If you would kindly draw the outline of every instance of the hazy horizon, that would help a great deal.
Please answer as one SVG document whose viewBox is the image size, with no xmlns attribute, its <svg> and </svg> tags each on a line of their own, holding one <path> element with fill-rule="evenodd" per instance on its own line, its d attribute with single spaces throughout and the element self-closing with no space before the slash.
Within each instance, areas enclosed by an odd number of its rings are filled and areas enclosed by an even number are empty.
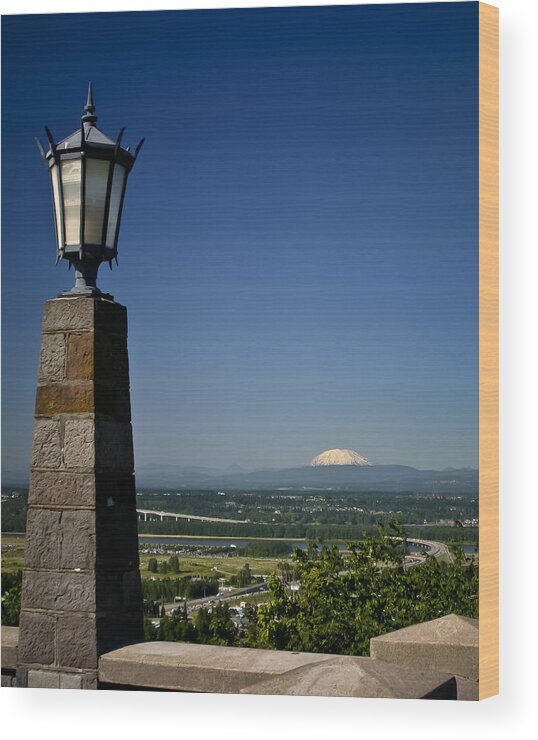
<svg viewBox="0 0 538 740">
<path fill-rule="evenodd" d="M 276 466 L 248 467 L 234 463 L 222 468 L 215 467 L 211 465 L 204 466 L 188 465 L 178 465 L 173 463 L 157 464 L 148 463 L 137 467 L 134 474 L 138 485 L 158 487 L 162 485 L 158 477 L 158 470 L 164 476 L 172 474 L 179 474 L 183 471 L 205 471 L 209 476 L 228 475 L 232 473 L 245 474 L 268 471 L 282 471 L 313 467 L 308 463 L 298 464 L 283 468 Z M 8 477 L 4 475 L 2 479 L 2 486 L 28 486 L 29 480 L 29 470 L 25 475 Z M 478 472 L 478 468 L 470 466 L 455 467 L 448 466 L 441 469 L 415 468 L 420 472 L 431 470 L 436 472 L 459 471 L 469 471 Z M 371 464 L 370 468 L 383 467 L 409 467 L 414 468 L 414 466 L 408 466 L 404 463 L 395 463 L 379 462 Z M 330 467 L 335 468 L 341 467 L 352 468 L 360 466 L 340 466 L 336 465 Z M 177 480 L 179 486 L 182 480 Z M 218 481 L 215 481 L 215 486 L 218 486 Z"/>
</svg>

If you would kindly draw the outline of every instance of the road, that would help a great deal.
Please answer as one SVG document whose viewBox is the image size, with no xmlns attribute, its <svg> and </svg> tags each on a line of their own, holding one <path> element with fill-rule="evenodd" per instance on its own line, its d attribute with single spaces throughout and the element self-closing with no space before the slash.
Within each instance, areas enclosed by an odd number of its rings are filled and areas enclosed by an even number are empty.
<svg viewBox="0 0 538 740">
<path fill-rule="evenodd" d="M 446 544 L 438 541 L 432 541 L 421 539 L 413 538 L 408 540 L 408 544 L 418 546 L 424 550 L 429 555 L 438 558 L 442 557 L 449 562 L 453 562 L 453 556 Z M 415 552 L 412 557 L 417 554 Z"/>
<path fill-rule="evenodd" d="M 228 601 L 246 595 L 257 593 L 265 593 L 268 589 L 267 583 L 259 583 L 243 588 L 202 598 L 190 600 L 186 603 L 188 612 L 193 611 L 212 602 L 223 601 Z M 166 614 L 169 615 L 173 609 L 181 607 L 181 603 L 173 602 L 164 605 Z"/>
</svg>

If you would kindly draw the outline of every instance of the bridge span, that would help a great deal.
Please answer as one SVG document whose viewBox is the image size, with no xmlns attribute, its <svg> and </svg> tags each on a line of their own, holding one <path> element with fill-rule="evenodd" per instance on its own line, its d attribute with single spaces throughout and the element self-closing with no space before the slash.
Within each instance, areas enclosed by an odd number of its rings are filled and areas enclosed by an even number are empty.
<svg viewBox="0 0 538 740">
<path fill-rule="evenodd" d="M 181 519 L 212 522 L 234 524 L 242 524 L 249 523 L 249 520 L 241 520 L 222 518 L 188 514 L 184 514 L 146 509 L 137 508 L 137 512 L 139 519 L 144 521 L 159 520 L 163 521 L 164 518 L 170 518 L 176 521 Z"/>
<path fill-rule="evenodd" d="M 453 556 L 446 544 L 438 541 L 432 541 L 423 539 L 411 538 L 407 539 L 408 546 L 414 546 L 419 548 L 429 555 L 438 558 L 443 557 L 449 562 L 453 562 Z"/>
</svg>

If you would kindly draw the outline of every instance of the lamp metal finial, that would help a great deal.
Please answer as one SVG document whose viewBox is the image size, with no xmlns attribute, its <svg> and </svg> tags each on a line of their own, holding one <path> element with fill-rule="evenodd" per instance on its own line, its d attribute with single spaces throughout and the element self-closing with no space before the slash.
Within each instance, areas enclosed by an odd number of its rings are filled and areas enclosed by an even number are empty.
<svg viewBox="0 0 538 740">
<path fill-rule="evenodd" d="M 81 119 L 83 123 L 93 125 L 97 120 L 97 116 L 94 115 L 95 111 L 95 107 L 93 99 L 93 95 L 92 82 L 90 81 L 88 85 L 88 91 L 86 104 L 84 109 L 85 113 Z"/>
</svg>

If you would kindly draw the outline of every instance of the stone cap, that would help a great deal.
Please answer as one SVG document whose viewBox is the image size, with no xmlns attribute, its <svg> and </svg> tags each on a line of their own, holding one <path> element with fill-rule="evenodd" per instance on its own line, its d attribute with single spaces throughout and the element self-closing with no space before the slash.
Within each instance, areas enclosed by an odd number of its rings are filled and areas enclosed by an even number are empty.
<svg viewBox="0 0 538 740">
<path fill-rule="evenodd" d="M 370 642 L 370 654 L 372 658 L 416 669 L 427 669 L 432 666 L 441 671 L 473 680 L 478 682 L 478 657 L 479 637 L 478 620 L 451 614 L 434 620 L 415 625 L 373 638 Z"/>
<path fill-rule="evenodd" d="M 147 642 L 127 646 L 103 655 L 99 662 L 99 679 L 102 683 L 157 688 L 168 690 L 210 693 L 236 693 L 329 696 L 385 697 L 390 698 L 456 698 L 456 680 L 447 674 L 423 670 L 418 671 L 364 658 L 267 650 L 165 642 Z"/>
<path fill-rule="evenodd" d="M 416 670 L 402 667 L 365 657 L 337 656 L 323 656 L 324 659 L 316 663 L 288 671 L 281 675 L 260 682 L 239 692 L 241 693 L 272 695 L 346 697 L 414 699 L 457 699 L 457 687 L 455 678 L 448 674 L 427 670 Z"/>
</svg>

